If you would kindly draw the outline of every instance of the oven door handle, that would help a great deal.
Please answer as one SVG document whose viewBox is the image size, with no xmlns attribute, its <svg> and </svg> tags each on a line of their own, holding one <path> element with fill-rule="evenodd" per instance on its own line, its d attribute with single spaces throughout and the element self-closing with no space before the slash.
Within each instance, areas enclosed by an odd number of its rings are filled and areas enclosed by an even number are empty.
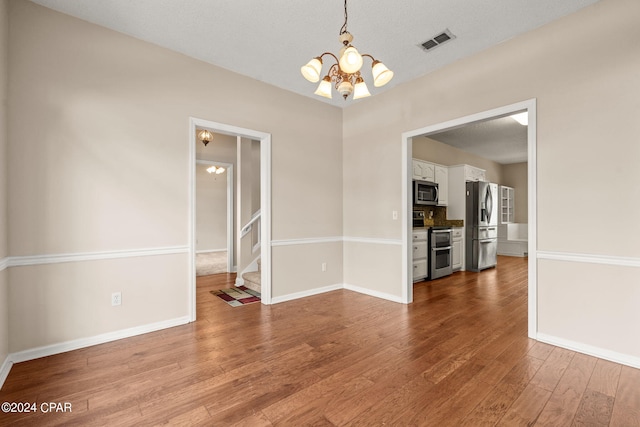
<svg viewBox="0 0 640 427">
<path fill-rule="evenodd" d="M 453 232 L 449 229 L 445 229 L 447 230 L 431 230 L 432 233 L 449 233 Z"/>
<path fill-rule="evenodd" d="M 437 251 L 448 250 L 452 249 L 452 246 L 449 246 L 445 247 L 438 247 L 432 248 L 432 251 Z"/>
</svg>

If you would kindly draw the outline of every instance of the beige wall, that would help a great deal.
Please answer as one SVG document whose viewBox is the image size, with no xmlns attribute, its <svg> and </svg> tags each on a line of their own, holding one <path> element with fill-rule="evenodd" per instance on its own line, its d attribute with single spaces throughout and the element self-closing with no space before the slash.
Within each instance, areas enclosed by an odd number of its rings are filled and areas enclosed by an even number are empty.
<svg viewBox="0 0 640 427">
<path fill-rule="evenodd" d="M 502 165 L 493 161 L 456 148 L 428 137 L 417 137 L 413 139 L 413 158 L 420 159 L 447 166 L 466 164 L 480 168 L 485 170 L 488 182 L 502 183 Z"/>
<path fill-rule="evenodd" d="M 519 163 L 502 165 L 502 179 L 501 184 L 514 188 L 514 195 L 515 223 L 528 223 L 528 165 L 525 161 L 524 163 Z"/>
<path fill-rule="evenodd" d="M 9 29 L 8 14 L 8 0 L 0 0 L 0 263 L 8 255 L 7 246 L 7 162 L 6 158 L 7 142 L 7 95 L 8 73 L 8 33 Z M 9 336 L 8 303 L 8 295 L 7 270 L 0 268 L 0 367 L 4 362 L 8 353 Z"/>
<path fill-rule="evenodd" d="M 342 112 L 337 108 L 280 89 L 24 1 L 12 1 L 10 14 L 9 169 L 9 249 L 12 256 L 57 254 L 184 246 L 188 245 L 188 120 L 190 116 L 272 134 L 272 238 L 293 239 L 342 235 L 342 174 L 310 174 L 309 170 L 341 169 Z M 10 268 L 11 352 L 66 339 L 73 339 L 187 315 L 188 254 L 171 255 L 115 261 L 97 275 L 90 273 L 89 262 Z M 290 267 L 287 259 L 274 264 L 273 296 L 282 295 L 294 287 L 305 290 L 320 284 L 334 285 L 334 280 L 318 271 L 310 272 L 311 281 L 303 282 L 283 272 Z M 45 314 L 59 311 L 54 300 L 29 304 L 34 293 L 49 295 L 54 291 L 68 299 L 63 318 Z M 129 281 L 129 271 L 143 268 L 153 271 L 169 270 L 170 274 Z M 322 257 L 333 248 L 299 247 L 300 256 Z M 110 307 L 110 291 L 122 290 L 123 310 Z M 99 321 L 91 321 L 90 312 L 104 313 Z M 24 140 L 24 129 L 29 129 L 29 141 Z M 145 299 L 136 298 L 144 290 Z"/>
<path fill-rule="evenodd" d="M 211 165 L 197 164 L 196 167 L 196 251 L 224 250 L 227 246 L 227 184 L 228 170 L 221 174 L 211 174 L 207 172 L 207 168 Z"/>
<path fill-rule="evenodd" d="M 576 13 L 416 80 L 347 107 L 343 113 L 344 235 L 378 238 L 402 239 L 401 225 L 391 220 L 391 210 L 401 210 L 402 133 L 532 98 L 537 98 L 538 247 L 540 251 L 630 257 L 640 257 L 640 240 L 627 237 L 640 235 L 640 222 L 633 220 L 640 216 L 640 144 L 640 123 L 638 115 L 640 56 L 636 54 L 640 39 L 637 17 L 640 13 L 640 2 L 633 0 L 603 0 Z M 576 287 L 580 280 L 571 283 L 555 273 L 559 266 L 549 263 L 539 263 L 538 292 L 544 295 L 556 290 L 560 298 L 551 305 L 543 298 L 538 308 L 539 332 L 557 335 L 562 339 L 640 357 L 640 349 L 630 346 L 619 336 L 613 340 L 606 333 L 575 322 L 566 327 L 557 327 L 565 307 L 574 307 L 574 316 L 588 318 L 590 324 L 599 322 L 627 332 L 627 336 L 640 336 L 640 293 L 636 284 L 622 267 L 595 265 L 596 270 L 610 273 L 608 281 L 616 281 L 615 292 L 608 287 Z M 381 268 L 359 257 L 350 259 L 345 268 L 354 273 L 350 279 L 354 285 L 381 290 L 400 296 L 403 285 L 399 277 L 387 281 Z M 602 234 L 595 240 L 592 231 L 601 217 L 593 209 L 592 194 L 599 194 L 599 206 L 624 223 L 623 232 Z M 581 278 L 585 262 L 562 262 L 563 268 Z M 384 174 L 369 173 L 384 164 L 388 172 Z M 584 303 L 577 307 L 573 301 L 577 292 Z M 607 309 L 595 311 L 591 308 L 600 304 Z"/>
</svg>

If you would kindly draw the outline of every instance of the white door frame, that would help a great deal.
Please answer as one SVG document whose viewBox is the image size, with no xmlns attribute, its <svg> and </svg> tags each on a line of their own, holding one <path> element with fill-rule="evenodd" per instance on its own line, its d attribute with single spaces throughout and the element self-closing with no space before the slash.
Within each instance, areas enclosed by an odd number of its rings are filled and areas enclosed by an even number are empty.
<svg viewBox="0 0 640 427">
<path fill-rule="evenodd" d="M 234 230 L 233 226 L 234 212 L 234 196 L 233 177 L 234 171 L 233 164 L 213 161 L 196 159 L 196 164 L 200 164 L 226 168 L 227 178 L 226 200 L 227 206 L 227 213 L 226 238 L 227 242 L 226 246 L 227 250 L 227 272 L 234 272 L 234 252 L 233 234 Z"/>
<path fill-rule="evenodd" d="M 537 120 L 536 111 L 536 98 L 528 100 L 421 128 L 411 131 L 402 133 L 402 206 L 403 210 L 402 223 L 403 230 L 402 243 L 402 302 L 406 304 L 413 302 L 412 260 L 409 251 L 412 229 L 412 213 L 411 198 L 409 194 L 412 181 L 412 138 L 418 136 L 458 127 L 471 123 L 508 115 L 522 111 L 528 111 L 528 126 L 527 130 L 528 148 L 528 337 L 535 339 L 537 335 L 537 189 L 536 124 Z"/>
<path fill-rule="evenodd" d="M 188 164 L 188 191 L 189 197 L 188 206 L 189 262 L 188 275 L 188 312 L 191 321 L 196 321 L 195 263 L 195 175 L 196 153 L 195 145 L 196 137 L 196 127 L 205 128 L 217 133 L 228 135 L 239 136 L 260 141 L 260 156 L 261 174 L 260 178 L 261 196 L 261 256 L 262 260 L 261 277 L 261 300 L 263 304 L 271 304 L 271 171 L 271 134 L 244 128 L 197 118 L 189 117 L 189 134 L 188 145 L 189 149 Z"/>
</svg>

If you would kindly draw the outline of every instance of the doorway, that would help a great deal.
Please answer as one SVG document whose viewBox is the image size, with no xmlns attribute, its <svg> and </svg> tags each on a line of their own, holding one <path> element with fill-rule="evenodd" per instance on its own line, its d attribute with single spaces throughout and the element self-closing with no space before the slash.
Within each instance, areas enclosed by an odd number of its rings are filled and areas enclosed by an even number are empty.
<svg viewBox="0 0 640 427">
<path fill-rule="evenodd" d="M 203 259 L 196 263 L 196 276 L 220 273 L 229 273 L 234 272 L 234 221 L 234 169 L 233 164 L 208 160 L 196 159 L 196 259 Z"/>
<path fill-rule="evenodd" d="M 407 303 L 413 302 L 412 257 L 409 250 L 412 232 L 412 198 L 410 194 L 412 181 L 413 138 L 460 127 L 470 124 L 510 115 L 520 112 L 527 112 L 529 120 L 527 131 L 527 153 L 528 161 L 527 165 L 528 191 L 528 254 L 529 258 L 528 267 L 528 337 L 536 338 L 537 328 L 537 272 L 536 268 L 537 250 L 537 222 L 536 171 L 537 167 L 536 154 L 536 99 L 525 101 L 463 117 L 403 133 L 402 138 L 402 199 L 403 213 L 402 224 L 404 232 L 402 238 L 402 256 L 403 260 L 402 277 L 402 302 Z"/>
<path fill-rule="evenodd" d="M 260 195 L 261 215 L 259 219 L 260 225 L 260 246 L 262 262 L 261 275 L 262 290 L 261 295 L 262 304 L 271 304 L 271 163 L 271 134 L 226 124 L 190 117 L 189 122 L 189 129 L 188 184 L 189 188 L 188 215 L 189 264 L 188 269 L 188 310 L 190 321 L 196 321 L 196 282 L 195 278 L 196 230 L 196 147 L 195 143 L 197 136 L 196 128 L 207 129 L 212 132 L 260 142 Z"/>
</svg>

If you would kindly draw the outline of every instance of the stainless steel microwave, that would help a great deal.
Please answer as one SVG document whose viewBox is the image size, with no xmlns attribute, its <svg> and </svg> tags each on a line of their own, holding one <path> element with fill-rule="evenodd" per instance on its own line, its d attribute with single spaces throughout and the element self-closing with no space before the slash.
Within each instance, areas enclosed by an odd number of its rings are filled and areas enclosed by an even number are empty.
<svg viewBox="0 0 640 427">
<path fill-rule="evenodd" d="M 414 205 L 430 205 L 434 206 L 438 204 L 438 184 L 434 182 L 417 180 L 413 180 L 413 197 Z"/>
</svg>

